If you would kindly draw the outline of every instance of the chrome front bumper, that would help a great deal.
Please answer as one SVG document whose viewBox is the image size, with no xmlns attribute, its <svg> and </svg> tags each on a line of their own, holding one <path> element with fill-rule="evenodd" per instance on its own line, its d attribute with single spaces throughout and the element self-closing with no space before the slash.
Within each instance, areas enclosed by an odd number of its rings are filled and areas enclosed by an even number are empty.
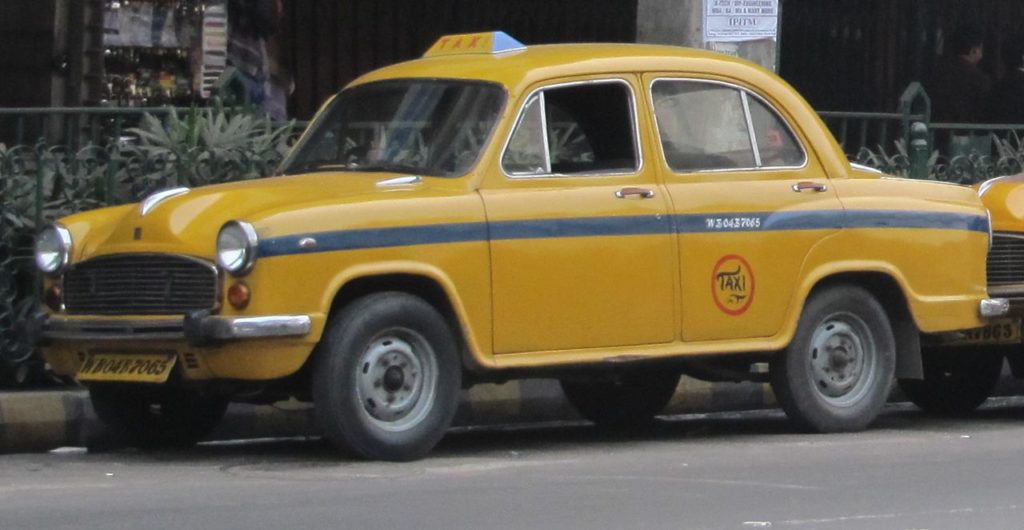
<svg viewBox="0 0 1024 530">
<path fill-rule="evenodd" d="M 29 339 L 36 343 L 45 343 L 51 341 L 120 341 L 163 340 L 168 341 L 185 340 L 194 345 L 201 345 L 219 341 L 280 337 L 295 337 L 307 335 L 313 324 L 309 315 L 281 315 L 246 317 L 234 317 L 214 316 L 204 311 L 180 317 L 149 319 L 88 319 L 57 317 L 42 313 L 35 316 L 28 328 Z"/>
</svg>

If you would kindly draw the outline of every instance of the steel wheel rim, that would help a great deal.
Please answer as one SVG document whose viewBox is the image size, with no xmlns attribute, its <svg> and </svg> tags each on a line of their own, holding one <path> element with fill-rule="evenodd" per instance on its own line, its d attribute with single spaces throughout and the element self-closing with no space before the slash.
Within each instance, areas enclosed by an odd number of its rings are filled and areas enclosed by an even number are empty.
<svg viewBox="0 0 1024 530">
<path fill-rule="evenodd" d="M 367 420 L 383 430 L 394 432 L 405 431 L 419 424 L 432 408 L 436 392 L 438 368 L 433 349 L 422 335 L 406 328 L 395 328 L 380 334 L 369 343 L 362 353 L 357 367 L 356 386 L 359 408 Z"/>
<path fill-rule="evenodd" d="M 851 313 L 839 312 L 822 319 L 812 334 L 809 351 L 808 373 L 813 387 L 818 396 L 831 405 L 845 407 L 854 405 L 870 392 L 878 367 L 878 352 L 871 330 L 861 318 Z"/>
</svg>

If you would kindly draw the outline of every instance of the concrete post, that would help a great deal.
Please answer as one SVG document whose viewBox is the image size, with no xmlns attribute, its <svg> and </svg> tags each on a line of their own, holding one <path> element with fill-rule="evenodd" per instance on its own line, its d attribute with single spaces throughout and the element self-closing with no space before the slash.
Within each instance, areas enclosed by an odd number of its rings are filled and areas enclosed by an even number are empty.
<svg viewBox="0 0 1024 530">
<path fill-rule="evenodd" d="M 642 43 L 665 44 L 710 49 L 749 60 L 774 71 L 777 63 L 778 40 L 762 40 L 734 43 L 706 43 L 703 36 L 704 8 L 704 0 L 638 0 L 637 33 L 637 41 Z"/>
</svg>

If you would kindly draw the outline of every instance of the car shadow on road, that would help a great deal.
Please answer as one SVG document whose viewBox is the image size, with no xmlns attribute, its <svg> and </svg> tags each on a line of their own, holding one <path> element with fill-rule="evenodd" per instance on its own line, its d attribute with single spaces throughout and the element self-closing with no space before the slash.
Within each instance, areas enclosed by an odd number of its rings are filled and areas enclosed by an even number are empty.
<svg viewBox="0 0 1024 530">
<path fill-rule="evenodd" d="M 802 431 L 788 420 L 780 409 L 769 410 L 661 416 L 644 426 L 617 430 L 602 428 L 584 421 L 567 421 L 454 428 L 426 458 L 482 457 L 507 453 L 576 451 L 598 447 L 606 450 L 646 443 L 679 443 L 716 441 L 762 443 L 767 441 L 802 440 L 811 437 L 836 437 L 857 435 L 848 433 L 818 435 Z M 244 459 L 248 461 L 283 462 L 313 466 L 357 461 L 337 451 L 327 440 L 316 436 L 285 437 L 205 442 L 193 448 L 139 453 L 148 459 L 165 462 L 179 461 Z M 987 428 L 1024 425 L 1024 398 L 994 398 L 985 407 L 965 417 L 950 418 L 931 415 L 919 410 L 909 403 L 891 403 L 867 433 L 878 430 L 898 430 L 963 432 L 982 426 Z M 123 454 L 131 449 L 116 449 Z"/>
</svg>

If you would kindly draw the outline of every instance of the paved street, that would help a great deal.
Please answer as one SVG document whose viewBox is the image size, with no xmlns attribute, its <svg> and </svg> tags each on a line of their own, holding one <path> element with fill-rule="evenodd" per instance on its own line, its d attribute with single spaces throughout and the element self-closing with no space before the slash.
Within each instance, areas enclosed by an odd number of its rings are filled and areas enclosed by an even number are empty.
<svg viewBox="0 0 1024 530">
<path fill-rule="evenodd" d="M 883 528 L 906 529 L 1019 528 L 1024 517 L 1024 399 L 997 399 L 969 421 L 927 418 L 907 405 L 891 405 L 873 431 L 843 435 L 806 435 L 793 433 L 780 412 L 665 417 L 649 432 L 620 436 L 605 435 L 582 423 L 461 431 L 451 433 L 429 459 L 407 464 L 362 463 L 341 459 L 319 440 L 262 440 L 205 444 L 190 451 L 143 454 L 132 450 L 90 455 L 71 447 L 46 454 L 0 456 L 0 528 L 447 528 Z"/>
</svg>

